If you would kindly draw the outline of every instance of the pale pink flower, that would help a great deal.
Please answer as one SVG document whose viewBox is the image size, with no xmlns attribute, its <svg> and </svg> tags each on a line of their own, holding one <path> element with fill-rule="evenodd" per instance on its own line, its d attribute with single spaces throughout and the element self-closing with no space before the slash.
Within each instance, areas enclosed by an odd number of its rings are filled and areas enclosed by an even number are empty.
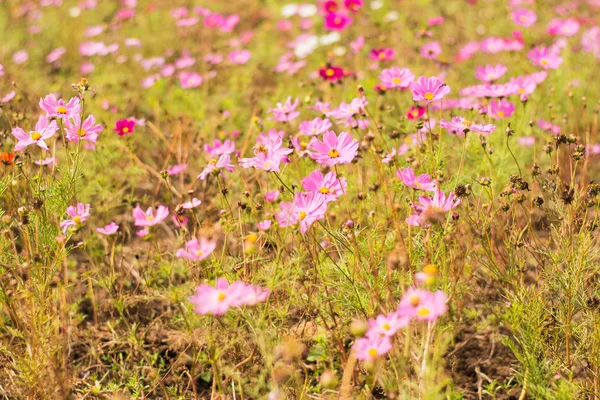
<svg viewBox="0 0 600 400">
<path fill-rule="evenodd" d="M 176 257 L 184 258 L 195 261 L 201 261 L 205 259 L 211 255 L 215 249 L 217 244 L 216 241 L 211 241 L 206 239 L 202 237 L 199 241 L 195 238 L 185 243 L 185 249 L 181 248 L 176 251 Z"/>
<path fill-rule="evenodd" d="M 166 219 L 169 214 L 169 210 L 167 207 L 160 205 L 157 207 L 156 212 L 151 206 L 144 212 L 139 205 L 133 210 L 132 214 L 134 219 L 134 225 L 141 227 L 151 227 L 156 225 L 160 223 Z"/>
<path fill-rule="evenodd" d="M 90 215 L 90 204 L 79 203 L 75 206 L 69 206 L 66 211 L 71 218 L 72 219 L 67 219 L 61 222 L 60 225 L 64 234 L 66 235 L 69 229 L 72 228 L 78 229 L 82 224 Z"/>
<path fill-rule="evenodd" d="M 305 233 L 312 224 L 317 221 L 324 218 L 327 208 L 327 204 L 323 198 L 318 194 L 313 192 L 306 193 L 296 192 L 292 202 L 284 202 L 280 204 L 281 212 L 275 214 L 276 219 L 281 227 L 293 226 L 299 224 L 302 233 Z"/>
<path fill-rule="evenodd" d="M 437 185 L 436 181 L 432 181 L 430 176 L 427 174 L 423 174 L 416 176 L 414 172 L 411 168 L 408 167 L 403 170 L 402 169 L 398 169 L 396 174 L 399 179 L 407 186 L 418 190 L 431 191 L 435 192 L 437 189 Z"/>
<path fill-rule="evenodd" d="M 49 151 L 49 149 L 45 141 L 54 135 L 58 129 L 56 121 L 49 121 L 48 117 L 44 116 L 40 116 L 34 130 L 27 133 L 21 128 L 19 127 L 14 128 L 11 133 L 18 141 L 15 147 L 15 151 L 20 151 L 30 145 L 35 144 L 44 150 Z"/>
<path fill-rule="evenodd" d="M 114 222 L 112 222 L 103 227 L 97 228 L 96 231 L 102 234 L 107 235 L 112 235 L 116 233 L 119 229 L 119 225 Z"/>
<path fill-rule="evenodd" d="M 386 336 L 375 335 L 373 336 L 368 336 L 363 338 L 357 339 L 352 348 L 357 359 L 365 361 L 372 361 L 379 357 L 384 356 L 391 350 L 392 346 L 390 339 Z"/>
</svg>

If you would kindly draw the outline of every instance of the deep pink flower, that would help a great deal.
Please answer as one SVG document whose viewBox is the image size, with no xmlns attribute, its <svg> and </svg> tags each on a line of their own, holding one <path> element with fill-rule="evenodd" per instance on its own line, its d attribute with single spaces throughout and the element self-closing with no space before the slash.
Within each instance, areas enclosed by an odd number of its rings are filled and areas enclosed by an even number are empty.
<svg viewBox="0 0 600 400">
<path fill-rule="evenodd" d="M 118 133 L 118 136 L 123 136 L 125 135 L 134 133 L 135 123 L 135 121 L 130 119 L 125 119 L 121 120 L 118 120 L 114 129 L 114 131 Z"/>
<path fill-rule="evenodd" d="M 315 139 L 310 143 L 309 147 L 312 151 L 310 155 L 316 162 L 330 166 L 338 164 L 347 164 L 351 162 L 357 154 L 359 144 L 357 140 L 352 138 L 347 132 L 341 132 L 339 136 L 336 136 L 335 132 L 329 131 L 323 135 L 323 141 Z"/>
<path fill-rule="evenodd" d="M 341 80 L 344 76 L 344 71 L 341 67 L 333 66 L 327 66 L 327 67 L 319 69 L 319 75 L 325 80 L 334 81 Z"/>
<path fill-rule="evenodd" d="M 169 210 L 167 207 L 160 205 L 157 207 L 156 212 L 151 206 L 144 212 L 139 205 L 133 210 L 132 214 L 134 219 L 134 225 L 140 227 L 151 227 L 156 225 L 160 223 L 166 219 L 169 214 Z"/>
<path fill-rule="evenodd" d="M 14 151 L 20 151 L 32 144 L 35 144 L 44 150 L 49 151 L 49 149 L 45 141 L 54 135 L 58 129 L 56 121 L 51 121 L 50 123 L 48 116 L 40 116 L 34 130 L 27 133 L 21 128 L 19 127 L 14 128 L 11 133 L 18 141 L 15 147 Z"/>
<path fill-rule="evenodd" d="M 305 233 L 314 222 L 318 220 L 323 219 L 327 210 L 327 203 L 320 194 L 313 192 L 304 193 L 300 192 L 296 192 L 292 202 L 282 202 L 280 205 L 281 211 L 275 214 L 276 219 L 281 227 L 293 226 L 299 224 L 301 232 Z"/>
<path fill-rule="evenodd" d="M 407 119 L 412 120 L 414 120 L 420 118 L 425 114 L 426 110 L 426 108 L 424 107 L 412 106 L 406 115 Z"/>
<path fill-rule="evenodd" d="M 275 202 L 279 196 L 280 195 L 280 191 L 278 190 L 274 190 L 276 191 L 270 191 L 266 193 L 264 197 L 267 202 Z"/>
<path fill-rule="evenodd" d="M 352 23 L 352 17 L 343 13 L 337 13 L 333 12 L 329 13 L 325 16 L 324 22 L 325 28 L 329 30 L 335 30 L 339 31 L 344 29 Z"/>
<path fill-rule="evenodd" d="M 66 235 L 69 229 L 72 228 L 78 229 L 81 225 L 90 215 L 89 210 L 91 205 L 87 204 L 79 203 L 75 206 L 69 206 L 66 211 L 71 218 L 61 222 L 60 225 L 64 234 Z"/>
<path fill-rule="evenodd" d="M 546 131 L 555 135 L 559 134 L 561 131 L 561 127 L 558 125 L 553 125 L 552 122 L 543 120 L 544 119 L 539 119 L 538 122 L 538 126 L 545 131 Z"/>
<path fill-rule="evenodd" d="M 57 100 L 54 94 L 50 94 L 40 100 L 39 105 L 42 110 L 46 111 L 48 117 L 53 117 L 65 120 L 71 118 L 72 118 L 76 115 L 81 113 L 81 107 L 79 98 L 75 97 L 71 98 L 67 104 L 61 99 Z"/>
<path fill-rule="evenodd" d="M 76 114 L 72 120 L 65 120 L 66 139 L 76 143 L 80 140 L 85 140 L 95 144 L 99 134 L 103 129 L 102 125 L 96 123 L 95 117 L 91 114 L 81 123 L 80 115 Z"/>
<path fill-rule="evenodd" d="M 187 169 L 188 165 L 184 163 L 185 164 L 176 164 L 167 169 L 167 173 L 169 176 L 173 176 L 178 175 L 185 171 Z"/>
<path fill-rule="evenodd" d="M 447 85 L 435 77 L 427 78 L 424 76 L 420 76 L 417 81 L 412 82 L 409 87 L 413 93 L 413 101 L 424 101 L 428 104 L 432 102 L 440 100 L 451 91 L 448 85 Z"/>
<path fill-rule="evenodd" d="M 407 68 L 392 67 L 388 69 L 383 69 L 379 76 L 381 83 L 386 89 L 399 88 L 403 89 L 408 87 L 414 81 L 415 77 L 413 73 Z"/>
<path fill-rule="evenodd" d="M 199 241 L 195 238 L 185 243 L 185 249 L 181 248 L 176 251 L 176 257 L 184 258 L 195 261 L 201 261 L 205 259 L 211 255 L 215 249 L 217 244 L 216 241 L 211 241 L 206 239 L 202 237 Z"/>
<path fill-rule="evenodd" d="M 390 48 L 375 48 L 377 49 L 372 49 L 370 53 L 369 54 L 369 58 L 376 61 L 388 61 L 394 58 L 395 54 L 394 50 Z"/>
<path fill-rule="evenodd" d="M 427 174 L 423 174 L 416 176 L 414 172 L 411 168 L 408 167 L 403 170 L 402 169 L 398 169 L 396 174 L 399 179 L 407 186 L 418 190 L 422 190 L 435 192 L 437 189 L 437 183 L 431 180 L 431 177 Z"/>
<path fill-rule="evenodd" d="M 470 42 L 461 47 L 456 57 L 456 60 L 460 62 L 460 61 L 464 61 L 472 57 L 480 50 L 480 46 L 479 42 Z"/>
<path fill-rule="evenodd" d="M 363 6 L 363 0 L 344 0 L 344 6 L 350 11 L 355 13 L 359 11 Z"/>
<path fill-rule="evenodd" d="M 336 200 L 338 197 L 346 193 L 347 182 L 345 178 L 336 176 L 335 172 L 331 171 L 324 175 L 318 170 L 315 170 L 301 181 L 303 189 L 309 192 L 314 192 L 319 195 L 327 202 Z"/>
<path fill-rule="evenodd" d="M 502 65 L 503 64 L 493 65 L 488 64 L 483 67 L 478 66 L 476 70 L 475 77 L 480 80 L 484 82 L 491 82 L 495 81 L 501 77 L 505 74 L 507 70 L 506 66 Z"/>
<path fill-rule="evenodd" d="M 216 139 L 213 142 L 212 147 L 209 143 L 204 145 L 204 149 L 211 157 L 215 157 L 219 156 L 223 154 L 233 154 L 235 151 L 235 144 L 232 140 L 227 140 L 223 141 Z"/>
</svg>

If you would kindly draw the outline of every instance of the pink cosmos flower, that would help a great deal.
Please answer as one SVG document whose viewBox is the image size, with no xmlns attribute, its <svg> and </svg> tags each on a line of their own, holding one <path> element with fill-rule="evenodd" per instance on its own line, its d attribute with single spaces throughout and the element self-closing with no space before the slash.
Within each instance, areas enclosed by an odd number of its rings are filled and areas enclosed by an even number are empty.
<svg viewBox="0 0 600 400">
<path fill-rule="evenodd" d="M 543 120 L 544 119 L 539 119 L 538 122 L 538 126 L 545 131 L 551 133 L 555 135 L 559 134 L 561 131 L 561 127 L 558 125 L 553 125 L 552 122 Z"/>
<path fill-rule="evenodd" d="M 460 62 L 471 58 L 472 57 L 480 50 L 480 46 L 479 42 L 470 42 L 461 47 L 456 57 L 456 60 Z"/>
<path fill-rule="evenodd" d="M 412 82 L 409 86 L 413 93 L 413 101 L 424 101 L 428 104 L 443 99 L 451 90 L 447 85 L 435 77 L 427 78 L 424 76 L 420 76 L 417 81 Z"/>
<path fill-rule="evenodd" d="M 493 65 L 488 64 L 484 67 L 478 66 L 475 75 L 476 78 L 484 82 L 491 82 L 495 81 L 504 75 L 507 71 L 507 67 L 501 64 L 493 66 Z"/>
<path fill-rule="evenodd" d="M 370 53 L 369 54 L 369 58 L 376 61 L 388 61 L 394 58 L 395 54 L 394 50 L 390 48 L 375 48 L 377 49 L 372 49 Z"/>
<path fill-rule="evenodd" d="M 525 27 L 529 27 L 535 23 L 537 19 L 537 16 L 535 12 L 531 10 L 519 8 L 514 10 L 511 15 L 513 20 L 517 25 Z"/>
<path fill-rule="evenodd" d="M 118 230 L 119 229 L 119 225 L 114 222 L 112 222 L 103 227 L 97 228 L 96 231 L 102 234 L 107 235 L 111 235 L 115 234 Z"/>
<path fill-rule="evenodd" d="M 335 81 L 341 80 L 344 76 L 344 70 L 340 67 L 329 65 L 329 66 L 319 69 L 319 74 L 324 80 Z"/>
<path fill-rule="evenodd" d="M 257 228 L 262 231 L 266 231 L 270 228 L 272 224 L 272 220 L 268 219 L 270 220 L 264 220 L 257 223 Z"/>
<path fill-rule="evenodd" d="M 426 108 L 424 107 L 412 106 L 406 115 L 407 119 L 412 120 L 414 120 L 423 117 L 426 111 Z"/>
<path fill-rule="evenodd" d="M 507 50 L 505 41 L 501 38 L 495 37 L 490 37 L 481 41 L 480 46 L 480 50 L 486 53 L 495 54 Z"/>
<path fill-rule="evenodd" d="M 382 70 L 381 74 L 379 76 L 382 85 L 387 89 L 396 88 L 400 88 L 404 89 L 408 87 L 413 82 L 415 77 L 413 73 L 407 68 L 390 67 L 392 68 Z"/>
<path fill-rule="evenodd" d="M 562 64 L 563 60 L 558 53 L 554 48 L 548 48 L 544 46 L 537 46 L 530 50 L 527 55 L 529 59 L 536 65 L 544 69 L 556 69 Z"/>
<path fill-rule="evenodd" d="M 549 35 L 572 36 L 576 34 L 579 31 L 580 25 L 575 19 L 569 18 L 564 20 L 557 18 L 553 18 L 555 19 L 550 20 L 546 28 Z"/>
<path fill-rule="evenodd" d="M 64 47 L 60 47 L 51 51 L 46 58 L 46 61 L 51 64 L 56 62 L 66 53 L 66 49 Z"/>
<path fill-rule="evenodd" d="M 326 29 L 331 30 L 340 31 L 344 29 L 352 23 L 352 17 L 343 13 L 339 13 L 331 12 L 326 15 L 324 19 L 324 25 Z"/>
<path fill-rule="evenodd" d="M 274 190 L 276 191 L 270 191 L 266 193 L 264 197 L 267 202 L 275 202 L 279 196 L 280 195 L 280 191 L 278 190 Z"/>
<path fill-rule="evenodd" d="M 28 52 L 25 50 L 21 50 L 14 53 L 12 58 L 14 63 L 18 65 L 22 64 L 28 60 L 29 56 Z"/>
<path fill-rule="evenodd" d="M 200 180 L 205 180 L 209 174 L 213 174 L 217 175 L 219 174 L 223 175 L 223 169 L 231 173 L 235 168 L 233 164 L 231 164 L 231 159 L 230 155 L 226 154 L 222 154 L 218 159 L 214 158 L 210 160 L 206 167 L 204 169 L 196 178 Z"/>
<path fill-rule="evenodd" d="M 490 134 L 494 131 L 496 127 L 490 124 L 475 124 L 471 121 L 469 121 L 462 117 L 453 117 L 451 121 L 448 121 L 444 119 L 441 120 L 440 125 L 441 127 L 449 130 L 450 132 L 459 136 L 464 136 L 465 133 L 472 132 L 480 133 L 486 135 Z"/>
<path fill-rule="evenodd" d="M 299 224 L 301 232 L 305 233 L 314 222 L 324 218 L 327 208 L 327 204 L 319 193 L 312 192 L 306 193 L 300 192 L 296 192 L 292 202 L 282 202 L 280 205 L 281 211 L 275 214 L 276 219 L 281 227 L 293 226 Z"/>
<path fill-rule="evenodd" d="M 328 119 L 322 119 L 317 117 L 312 120 L 303 121 L 299 125 L 299 130 L 301 134 L 311 136 L 317 136 L 323 134 L 332 128 L 332 122 Z"/>
<path fill-rule="evenodd" d="M 398 169 L 396 174 L 399 179 L 407 186 L 418 190 L 422 190 L 435 192 L 437 189 L 437 183 L 431 180 L 431 177 L 427 174 L 422 174 L 416 177 L 413 170 L 409 166 L 403 170 L 402 169 Z"/>
<path fill-rule="evenodd" d="M 352 348 L 357 359 L 371 362 L 377 358 L 386 355 L 391 350 L 392 346 L 391 342 L 388 336 L 374 335 L 376 336 L 368 336 L 363 338 L 357 339 Z"/>
<path fill-rule="evenodd" d="M 508 118 L 514 113 L 515 109 L 515 105 L 511 102 L 505 99 L 496 100 L 498 99 L 492 99 L 489 104 L 489 113 L 493 118 L 498 119 Z"/>
<path fill-rule="evenodd" d="M 204 150 L 212 157 L 216 157 L 225 154 L 233 154 L 235 151 L 235 144 L 232 140 L 227 140 L 223 141 L 216 139 L 213 142 L 212 147 L 209 143 L 204 145 Z"/>
<path fill-rule="evenodd" d="M 185 243 L 185 249 L 181 248 L 176 251 L 176 257 L 184 258 L 195 261 L 201 261 L 205 259 L 211 255 L 215 249 L 217 244 L 216 241 L 211 241 L 206 239 L 202 237 L 199 241 L 195 238 Z"/>
<path fill-rule="evenodd" d="M 174 165 L 168 169 L 167 168 L 167 173 L 169 176 L 173 176 L 178 175 L 185 171 L 187 169 L 188 165 L 186 164 L 176 164 Z"/>
<path fill-rule="evenodd" d="M 330 166 L 338 164 L 348 164 L 354 159 L 358 152 L 359 145 L 358 140 L 354 139 L 346 132 L 341 132 L 337 137 L 334 131 L 328 131 L 323 136 L 323 141 L 315 139 L 309 144 L 309 149 L 313 151 L 309 155 L 318 163 Z"/>
<path fill-rule="evenodd" d="M 203 83 L 203 79 L 201 75 L 195 72 L 182 71 L 178 73 L 178 78 L 180 82 L 181 87 L 185 89 L 190 89 L 199 87 Z"/>
<path fill-rule="evenodd" d="M 334 201 L 340 196 L 346 193 L 347 182 L 345 178 L 341 177 L 339 179 L 333 171 L 329 172 L 324 176 L 319 170 L 315 170 L 302 180 L 302 187 L 308 192 L 314 192 L 321 196 L 326 202 Z"/>
<path fill-rule="evenodd" d="M 359 53 L 362 48 L 363 47 L 365 42 L 364 37 L 365 36 L 359 36 L 357 39 L 349 43 L 353 53 L 355 54 Z"/>
<path fill-rule="evenodd" d="M 201 205 L 202 203 L 202 201 L 196 198 L 193 198 L 191 201 L 185 202 L 181 205 L 183 209 L 192 209 L 197 207 Z"/>
<path fill-rule="evenodd" d="M 87 204 L 79 203 L 75 206 L 68 206 L 66 212 L 71 218 L 61 222 L 60 225 L 64 234 L 66 235 L 69 229 L 72 228 L 78 229 L 82 224 L 90 215 L 89 210 L 91 205 Z"/>
<path fill-rule="evenodd" d="M 251 56 L 251 55 L 250 51 L 246 50 L 235 50 L 230 53 L 228 57 L 231 62 L 235 64 L 241 65 L 245 64 L 250 60 Z"/>
<path fill-rule="evenodd" d="M 156 212 L 151 206 L 144 212 L 139 205 L 133 210 L 132 214 L 134 219 L 134 225 L 140 227 L 151 227 L 157 225 L 163 221 L 167 218 L 169 214 L 169 210 L 167 207 L 160 205 L 157 207 Z"/>
<path fill-rule="evenodd" d="M 533 146 L 535 143 L 535 138 L 532 136 L 525 136 L 517 138 L 517 142 L 522 146 L 530 147 Z"/>
<path fill-rule="evenodd" d="M 230 285 L 226 278 L 218 278 L 214 287 L 206 284 L 201 285 L 196 289 L 196 294 L 190 297 L 189 301 L 195 306 L 194 311 L 200 315 L 205 315 L 210 314 L 218 316 L 223 314 L 233 307 L 239 307 L 245 305 L 254 305 L 260 302 L 265 302 L 269 294 L 269 290 L 247 284 L 237 281 Z"/>
<path fill-rule="evenodd" d="M 45 141 L 54 135 L 59 128 L 54 120 L 50 122 L 48 116 L 40 116 L 34 130 L 27 133 L 21 128 L 19 127 L 14 128 L 11 133 L 18 141 L 15 147 L 14 151 L 20 151 L 30 145 L 35 144 L 44 150 L 49 151 L 49 149 Z"/>
<path fill-rule="evenodd" d="M 446 312 L 447 308 L 446 304 L 447 296 L 443 291 L 430 292 L 425 290 L 413 288 L 408 288 L 404 294 L 400 302 L 397 312 L 400 315 L 425 321 L 434 321 Z"/>
<path fill-rule="evenodd" d="M 270 130 L 267 134 L 262 133 L 257 140 L 257 143 L 254 147 L 254 157 L 250 158 L 243 158 L 239 159 L 239 163 L 242 168 L 251 168 L 251 167 L 268 171 L 279 172 L 279 166 L 281 162 L 289 162 L 287 155 L 293 152 L 294 150 L 283 146 L 283 131 L 278 132 L 274 130 Z"/>
<path fill-rule="evenodd" d="M 358 12 L 363 6 L 364 5 L 363 0 L 344 0 L 344 6 L 349 10 L 354 13 Z"/>
<path fill-rule="evenodd" d="M 515 86 L 516 90 L 516 94 L 520 95 L 522 100 L 528 96 L 533 93 L 537 86 L 535 80 L 527 76 L 520 76 L 511 78 L 509 82 Z"/>
<path fill-rule="evenodd" d="M 299 104 L 299 100 L 296 98 L 292 104 L 291 96 L 286 99 L 285 103 L 278 102 L 275 108 L 268 109 L 273 115 L 272 119 L 277 121 L 284 122 L 289 122 L 297 118 L 300 114 L 296 109 Z"/>
<path fill-rule="evenodd" d="M 52 166 L 52 167 L 57 165 L 57 161 L 56 157 L 48 157 L 42 160 L 37 160 L 33 162 L 37 165 L 47 166 L 48 165 Z"/>
<path fill-rule="evenodd" d="M 405 221 L 410 225 L 426 227 L 430 225 L 430 221 L 439 221 L 444 218 L 444 214 L 456 207 L 461 203 L 461 200 L 455 197 L 454 193 L 451 192 L 447 197 L 439 188 L 434 194 L 432 198 L 425 196 L 421 196 L 419 199 L 419 203 L 413 204 L 414 214 Z"/>
<path fill-rule="evenodd" d="M 433 41 L 425 44 L 421 47 L 420 53 L 421 57 L 429 59 L 435 59 L 441 54 L 442 50 L 440 45 L 437 41 Z"/>
<path fill-rule="evenodd" d="M 80 140 L 85 140 L 95 144 L 99 134 L 103 129 L 102 125 L 98 124 L 95 124 L 96 121 L 94 116 L 90 114 L 82 123 L 80 118 L 80 114 L 76 114 L 72 120 L 65 120 L 66 138 L 68 140 L 76 143 Z"/>
<path fill-rule="evenodd" d="M 583 51 L 593 54 L 597 59 L 600 59 L 600 26 L 595 26 L 583 32 L 581 40 L 581 44 Z M 1 74 L 1 67 L 0 69 L 0 76 Z"/>
<path fill-rule="evenodd" d="M 71 118 L 72 118 L 76 115 L 81 113 L 81 107 L 79 98 L 75 97 L 71 98 L 67 104 L 61 99 L 57 100 L 54 94 L 50 94 L 40 100 L 39 104 L 40 108 L 46 112 L 48 117 L 53 117 L 65 120 Z"/>
<path fill-rule="evenodd" d="M 408 325 L 410 318 L 402 316 L 394 312 L 388 315 L 379 315 L 374 319 L 369 319 L 368 324 L 369 326 L 366 337 L 374 337 L 385 336 L 390 337 L 394 335 L 398 330 Z"/>
<path fill-rule="evenodd" d="M 125 135 L 134 133 L 134 129 L 136 124 L 135 121 L 128 119 L 124 119 L 116 122 L 116 126 L 113 130 L 118 133 L 118 136 L 123 136 Z"/>
</svg>

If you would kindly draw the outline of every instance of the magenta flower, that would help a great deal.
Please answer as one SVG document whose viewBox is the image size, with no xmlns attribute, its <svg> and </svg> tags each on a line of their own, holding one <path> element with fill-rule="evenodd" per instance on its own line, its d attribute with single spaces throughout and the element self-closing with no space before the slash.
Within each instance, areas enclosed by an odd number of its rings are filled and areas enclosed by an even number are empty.
<svg viewBox="0 0 600 400">
<path fill-rule="evenodd" d="M 556 69 L 562 64 L 563 60 L 560 56 L 555 48 L 548 48 L 544 46 L 537 46 L 530 50 L 527 54 L 532 63 L 544 69 Z"/>
<path fill-rule="evenodd" d="M 330 12 L 326 15 L 324 21 L 324 25 L 326 29 L 340 31 L 344 29 L 352 23 L 352 17 L 343 13 Z"/>
<path fill-rule="evenodd" d="M 205 259 L 211 255 L 215 249 L 217 244 L 216 241 L 211 241 L 201 237 L 200 242 L 195 238 L 185 243 L 185 249 L 181 248 L 176 251 L 176 257 L 184 258 L 195 261 L 201 261 Z"/>
<path fill-rule="evenodd" d="M 441 120 L 440 125 L 442 128 L 447 129 L 452 133 L 463 137 L 465 133 L 472 132 L 480 133 L 484 135 L 488 135 L 494 131 L 496 127 L 491 124 L 476 124 L 471 121 L 469 121 L 462 117 L 453 117 L 451 121 L 448 121 L 444 119 Z"/>
<path fill-rule="evenodd" d="M 66 120 L 72 118 L 76 115 L 81 113 L 81 107 L 79 98 L 75 97 L 71 98 L 67 104 L 61 99 L 57 100 L 54 94 L 50 94 L 40 100 L 39 104 L 40 108 L 46 112 L 48 117 L 54 117 L 60 119 Z"/>
<path fill-rule="evenodd" d="M 18 141 L 15 147 L 14 151 L 20 151 L 30 145 L 35 144 L 44 150 L 49 151 L 49 149 L 45 141 L 54 135 L 58 129 L 58 127 L 55 121 L 50 122 L 48 116 L 40 116 L 35 127 L 35 131 L 30 131 L 29 134 L 19 127 L 14 128 L 11 133 Z"/>
<path fill-rule="evenodd" d="M 300 114 L 296 109 L 299 104 L 299 100 L 296 98 L 292 104 L 291 97 L 288 97 L 284 103 L 278 102 L 275 108 L 268 109 L 273 115 L 272 119 L 277 121 L 284 122 L 289 122 L 297 118 Z"/>
<path fill-rule="evenodd" d="M 134 120 L 123 119 L 116 122 L 116 126 L 113 130 L 118 133 L 118 136 L 123 136 L 129 134 L 134 133 L 135 124 L 136 124 Z"/>
<path fill-rule="evenodd" d="M 315 193 L 323 198 L 325 202 L 334 201 L 340 196 L 346 193 L 347 182 L 345 178 L 342 177 L 338 178 L 335 173 L 331 171 L 324 175 L 318 170 L 315 170 L 302 180 L 302 186 L 306 191 Z"/>
<path fill-rule="evenodd" d="M 447 197 L 439 188 L 434 194 L 432 198 L 425 196 L 421 196 L 419 199 L 419 203 L 413 205 L 414 214 L 409 217 L 406 221 L 409 225 L 426 227 L 430 226 L 430 221 L 440 221 L 445 218 L 445 214 L 460 204 L 461 200 L 455 197 L 454 193 L 451 192 Z"/>
<path fill-rule="evenodd" d="M 379 315 L 374 319 L 368 320 L 369 328 L 366 336 L 369 337 L 388 336 L 389 337 L 393 336 L 398 330 L 408 325 L 410 318 L 402 316 L 394 312 L 388 315 Z"/>
<path fill-rule="evenodd" d="M 404 185 L 418 190 L 431 191 L 435 192 L 437 189 L 437 183 L 431 180 L 431 177 L 427 174 L 422 174 L 416 177 L 413 170 L 409 166 L 403 170 L 398 168 L 396 175 L 402 181 Z"/>
<path fill-rule="evenodd" d="M 324 80 L 335 81 L 341 80 L 344 76 L 344 72 L 343 68 L 335 66 L 328 65 L 327 67 L 319 69 L 319 74 Z"/>
<path fill-rule="evenodd" d="M 347 132 L 341 132 L 337 137 L 334 131 L 328 131 L 323 136 L 323 141 L 315 139 L 310 143 L 309 147 L 311 151 L 310 156 L 318 163 L 330 166 L 338 164 L 348 164 L 354 159 L 358 152 L 359 144 L 357 140 L 352 138 Z"/>
<path fill-rule="evenodd" d="M 150 207 L 144 212 L 139 205 L 133 210 L 132 214 L 134 219 L 134 225 L 140 227 L 151 227 L 156 225 L 160 223 L 166 219 L 169 214 L 169 210 L 167 207 L 160 205 L 157 208 L 155 213 L 154 208 Z"/>
<path fill-rule="evenodd" d="M 537 16 L 535 12 L 531 10 L 525 9 L 514 9 L 511 15 L 514 22 L 519 26 L 528 27 L 534 24 L 537 20 Z"/>
<path fill-rule="evenodd" d="M 369 336 L 357 339 L 352 348 L 357 359 L 371 362 L 377 358 L 386 355 L 391 350 L 392 346 L 391 342 L 388 336 L 380 336 Z"/>
<path fill-rule="evenodd" d="M 102 234 L 107 235 L 112 235 L 116 233 L 119 229 L 119 225 L 114 222 L 112 222 L 103 227 L 97 228 L 96 231 Z"/>
<path fill-rule="evenodd" d="M 296 192 L 292 202 L 284 202 L 280 204 L 281 211 L 275 214 L 276 219 L 281 227 L 293 226 L 299 224 L 301 232 L 305 233 L 312 224 L 316 221 L 324 218 L 327 209 L 327 205 L 322 196 L 314 192 L 304 193 L 300 192 Z"/>
<path fill-rule="evenodd" d="M 388 89 L 402 88 L 403 89 L 407 88 L 413 82 L 415 78 L 414 74 L 407 68 L 390 67 L 392 68 L 382 70 L 379 76 L 380 82 L 381 80 L 381 85 Z"/>
<path fill-rule="evenodd" d="M 431 42 L 427 43 L 421 47 L 420 53 L 421 57 L 433 60 L 434 59 L 435 59 L 441 54 L 442 50 L 440 44 L 436 41 Z"/>
<path fill-rule="evenodd" d="M 91 206 L 88 204 L 79 203 L 75 206 L 68 206 L 66 212 L 72 218 L 62 221 L 59 226 L 62 228 L 63 234 L 67 234 L 68 230 L 71 228 L 79 229 L 84 221 L 90 216 L 89 210 Z"/>
<path fill-rule="evenodd" d="M 317 136 L 323 134 L 332 128 L 332 122 L 327 119 L 322 119 L 317 117 L 312 120 L 303 121 L 299 125 L 299 130 L 301 134 L 311 136 Z"/>
<path fill-rule="evenodd" d="M 395 54 L 394 50 L 390 48 L 380 48 L 378 49 L 372 49 L 370 53 L 369 54 L 369 58 L 376 61 L 388 61 L 394 58 Z"/>
<path fill-rule="evenodd" d="M 241 65 L 245 64 L 250 60 L 251 56 L 251 55 L 250 51 L 246 50 L 235 50 L 230 53 L 229 53 L 228 57 L 231 62 L 235 64 Z"/>
<path fill-rule="evenodd" d="M 410 110 L 408 111 L 406 115 L 407 119 L 412 120 L 423 117 L 426 111 L 426 108 L 424 107 L 412 106 Z"/>
<path fill-rule="evenodd" d="M 413 101 L 424 101 L 428 104 L 432 102 L 440 100 L 451 91 L 447 85 L 435 77 L 427 78 L 424 76 L 420 76 L 417 81 L 412 82 L 409 87 L 413 93 Z"/>
<path fill-rule="evenodd" d="M 478 66 L 475 75 L 476 78 L 484 82 L 491 82 L 495 81 L 504 75 L 507 71 L 507 67 L 501 64 L 493 65 L 488 64 L 484 67 Z"/>
<path fill-rule="evenodd" d="M 218 159 L 214 158 L 210 160 L 206 167 L 204 169 L 196 178 L 204 181 L 210 173 L 215 175 L 222 174 L 224 177 L 223 170 L 231 172 L 236 168 L 231 163 L 231 159 L 230 155 L 226 154 L 222 154 Z"/>
<path fill-rule="evenodd" d="M 95 124 L 96 121 L 94 116 L 90 114 L 83 123 L 81 123 L 80 114 L 76 114 L 72 120 L 65 120 L 66 139 L 77 143 L 80 140 L 85 140 L 95 144 L 99 134 L 103 129 L 102 125 L 98 124 Z"/>
</svg>

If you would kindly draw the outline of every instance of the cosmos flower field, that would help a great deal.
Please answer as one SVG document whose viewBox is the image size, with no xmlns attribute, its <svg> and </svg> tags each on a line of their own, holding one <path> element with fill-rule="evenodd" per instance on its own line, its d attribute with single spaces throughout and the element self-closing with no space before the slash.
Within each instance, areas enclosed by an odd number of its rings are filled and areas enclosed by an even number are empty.
<svg viewBox="0 0 600 400">
<path fill-rule="evenodd" d="M 600 45 L 600 0 L 320 0 L 302 3 L 273 0 L 199 1 L 127 0 L 0 0 L 0 341 L 0 399 L 566 399 L 600 399 L 600 138 L 598 133 Z"/>
</svg>

